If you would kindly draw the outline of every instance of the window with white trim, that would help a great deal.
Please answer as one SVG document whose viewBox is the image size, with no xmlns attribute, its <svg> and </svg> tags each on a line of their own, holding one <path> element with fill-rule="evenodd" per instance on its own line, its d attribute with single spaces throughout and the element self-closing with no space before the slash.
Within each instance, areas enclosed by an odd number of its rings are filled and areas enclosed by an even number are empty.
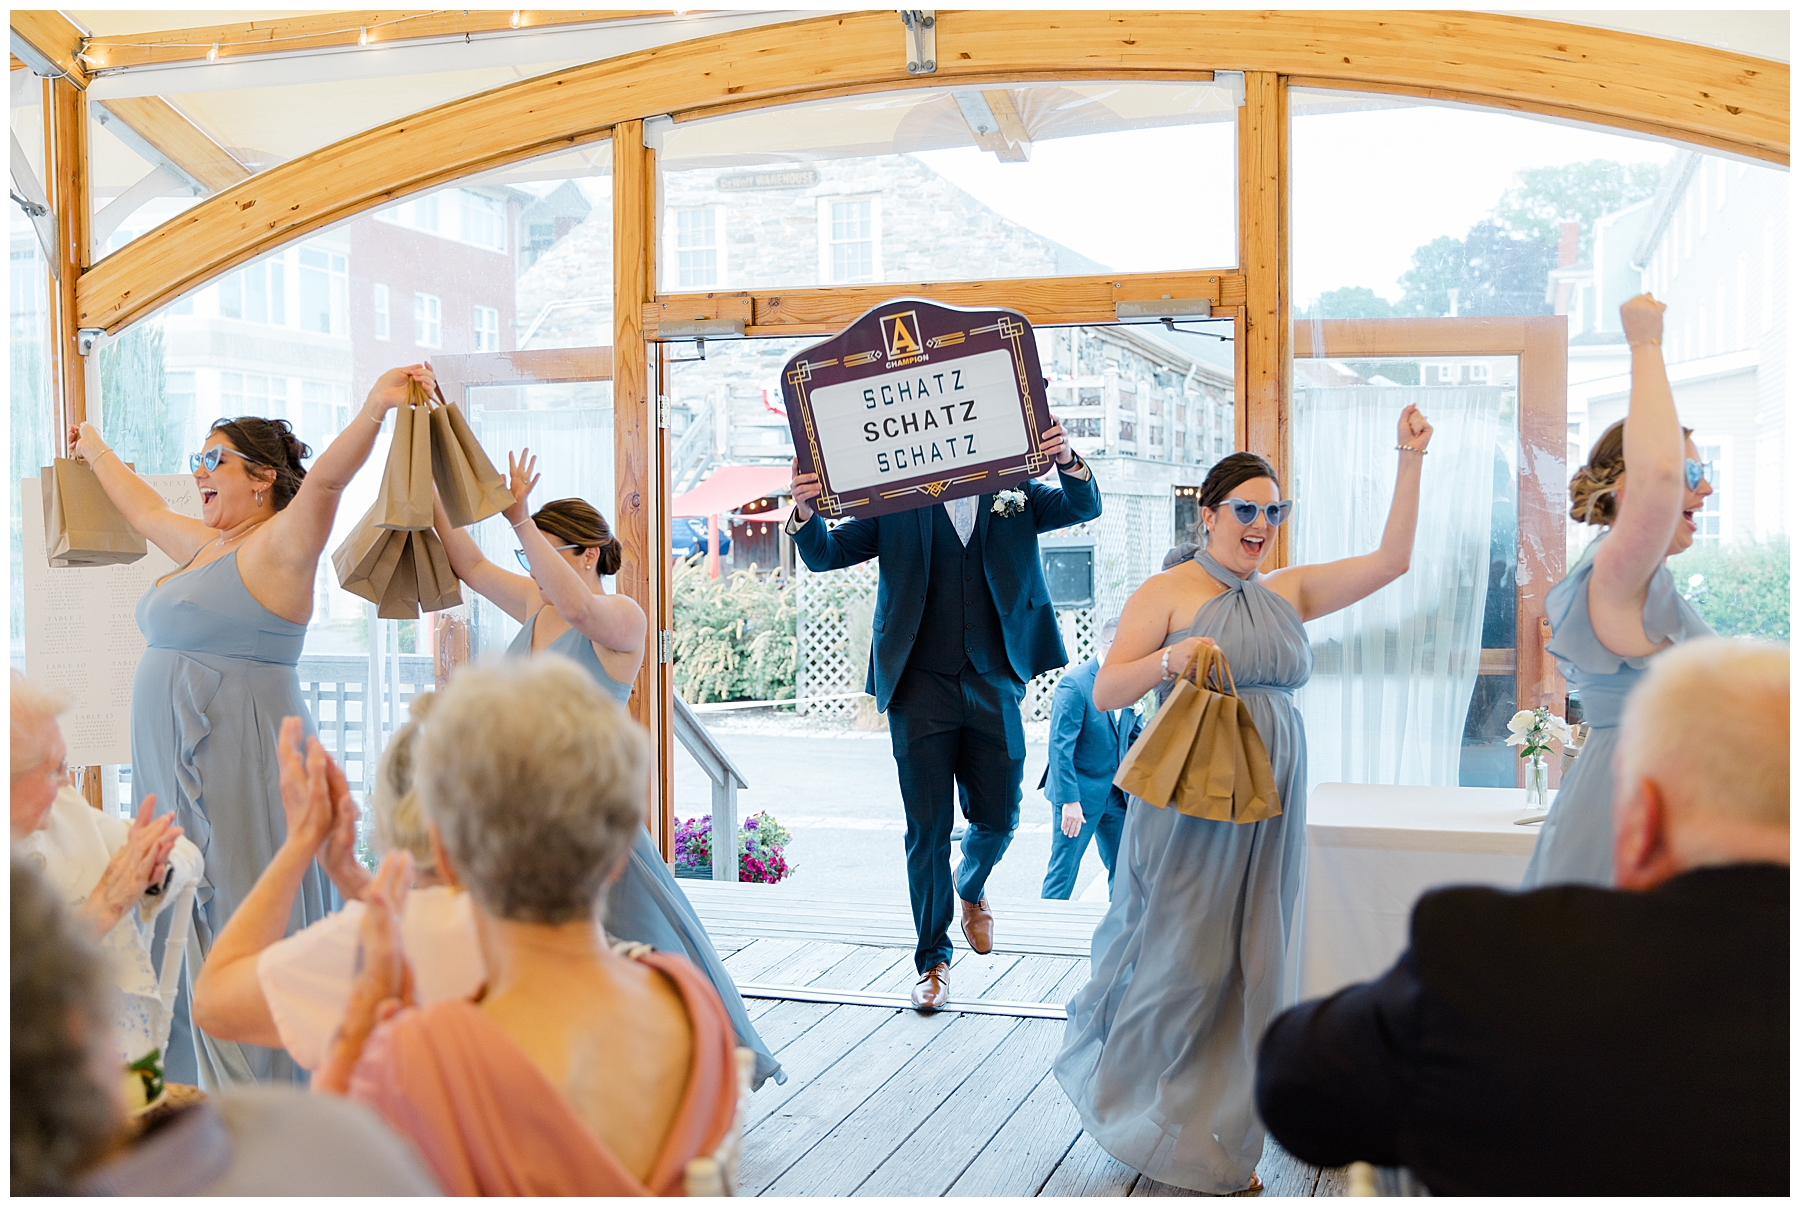
<svg viewBox="0 0 1800 1207">
<path fill-rule="evenodd" d="M 373 316 L 373 333 L 375 340 L 390 340 L 390 310 L 389 289 L 387 285 L 378 283 L 372 286 Z"/>
<path fill-rule="evenodd" d="M 347 334 L 347 256 L 312 248 L 302 247 L 299 252 L 300 261 L 299 304 L 301 329 L 330 336 Z"/>
<path fill-rule="evenodd" d="M 474 315 L 474 352 L 497 352 L 499 348 L 499 313 L 497 308 L 479 305 L 473 307 Z"/>
<path fill-rule="evenodd" d="M 876 197 L 824 197 L 819 202 L 821 280 L 824 285 L 879 281 L 882 275 L 880 248 L 880 199 Z"/>
<path fill-rule="evenodd" d="M 437 295 L 414 293 L 414 342 L 421 347 L 440 348 L 442 344 L 441 300 Z"/>
<path fill-rule="evenodd" d="M 267 260 L 251 264 L 222 278 L 218 287 L 218 303 L 221 317 L 274 325 L 286 325 L 286 299 L 284 257 L 278 255 Z"/>
<path fill-rule="evenodd" d="M 702 289 L 718 287 L 722 282 L 724 253 L 723 235 L 724 215 L 721 207 L 708 207 L 674 211 L 673 258 L 676 271 L 676 287 L 680 289 Z"/>
</svg>

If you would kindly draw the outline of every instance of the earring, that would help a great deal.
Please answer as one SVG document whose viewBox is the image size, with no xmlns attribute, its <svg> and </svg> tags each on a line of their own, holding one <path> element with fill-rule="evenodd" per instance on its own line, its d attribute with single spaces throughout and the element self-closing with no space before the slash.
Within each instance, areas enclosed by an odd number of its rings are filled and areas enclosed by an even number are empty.
<svg viewBox="0 0 1800 1207">
<path fill-rule="evenodd" d="M 254 497 L 256 505 L 260 506 L 263 500 L 264 492 L 260 490 L 255 493 Z"/>
</svg>

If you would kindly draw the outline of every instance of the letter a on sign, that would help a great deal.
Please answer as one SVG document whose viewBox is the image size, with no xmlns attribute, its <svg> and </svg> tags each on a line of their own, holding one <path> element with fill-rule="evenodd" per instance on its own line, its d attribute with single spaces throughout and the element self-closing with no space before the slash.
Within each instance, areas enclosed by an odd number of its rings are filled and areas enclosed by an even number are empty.
<svg viewBox="0 0 1800 1207">
<path fill-rule="evenodd" d="M 916 312 L 909 311 L 882 317 L 880 321 L 885 341 L 888 358 L 892 360 L 916 355 L 923 350 L 916 334 L 918 328 Z"/>
</svg>

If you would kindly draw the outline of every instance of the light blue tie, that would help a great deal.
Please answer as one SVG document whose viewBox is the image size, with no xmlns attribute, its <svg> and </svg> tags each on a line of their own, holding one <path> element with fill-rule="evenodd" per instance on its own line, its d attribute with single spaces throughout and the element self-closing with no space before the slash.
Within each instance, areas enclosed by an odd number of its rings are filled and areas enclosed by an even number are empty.
<svg viewBox="0 0 1800 1207">
<path fill-rule="evenodd" d="M 962 544 L 966 547 L 976 525 L 978 498 L 971 496 L 948 501 L 943 504 Z"/>
</svg>

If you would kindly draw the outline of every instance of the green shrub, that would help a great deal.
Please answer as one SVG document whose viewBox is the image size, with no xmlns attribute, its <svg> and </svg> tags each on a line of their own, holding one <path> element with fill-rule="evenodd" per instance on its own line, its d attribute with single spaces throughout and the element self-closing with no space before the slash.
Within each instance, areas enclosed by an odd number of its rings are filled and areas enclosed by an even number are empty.
<svg viewBox="0 0 1800 1207">
<path fill-rule="evenodd" d="M 761 578 L 746 570 L 715 580 L 709 577 L 703 562 L 677 567 L 672 582 L 674 628 L 673 671 L 676 687 L 689 703 L 750 699 L 757 700 L 790 699 L 795 696 L 796 656 L 796 610 L 792 580 L 773 577 Z"/>
<path fill-rule="evenodd" d="M 1668 562 L 1678 590 L 1692 602 L 1705 620 L 1721 635 L 1763 638 L 1785 642 L 1789 640 L 1789 545 L 1784 535 L 1767 541 L 1730 545 L 1699 543 Z"/>
</svg>

